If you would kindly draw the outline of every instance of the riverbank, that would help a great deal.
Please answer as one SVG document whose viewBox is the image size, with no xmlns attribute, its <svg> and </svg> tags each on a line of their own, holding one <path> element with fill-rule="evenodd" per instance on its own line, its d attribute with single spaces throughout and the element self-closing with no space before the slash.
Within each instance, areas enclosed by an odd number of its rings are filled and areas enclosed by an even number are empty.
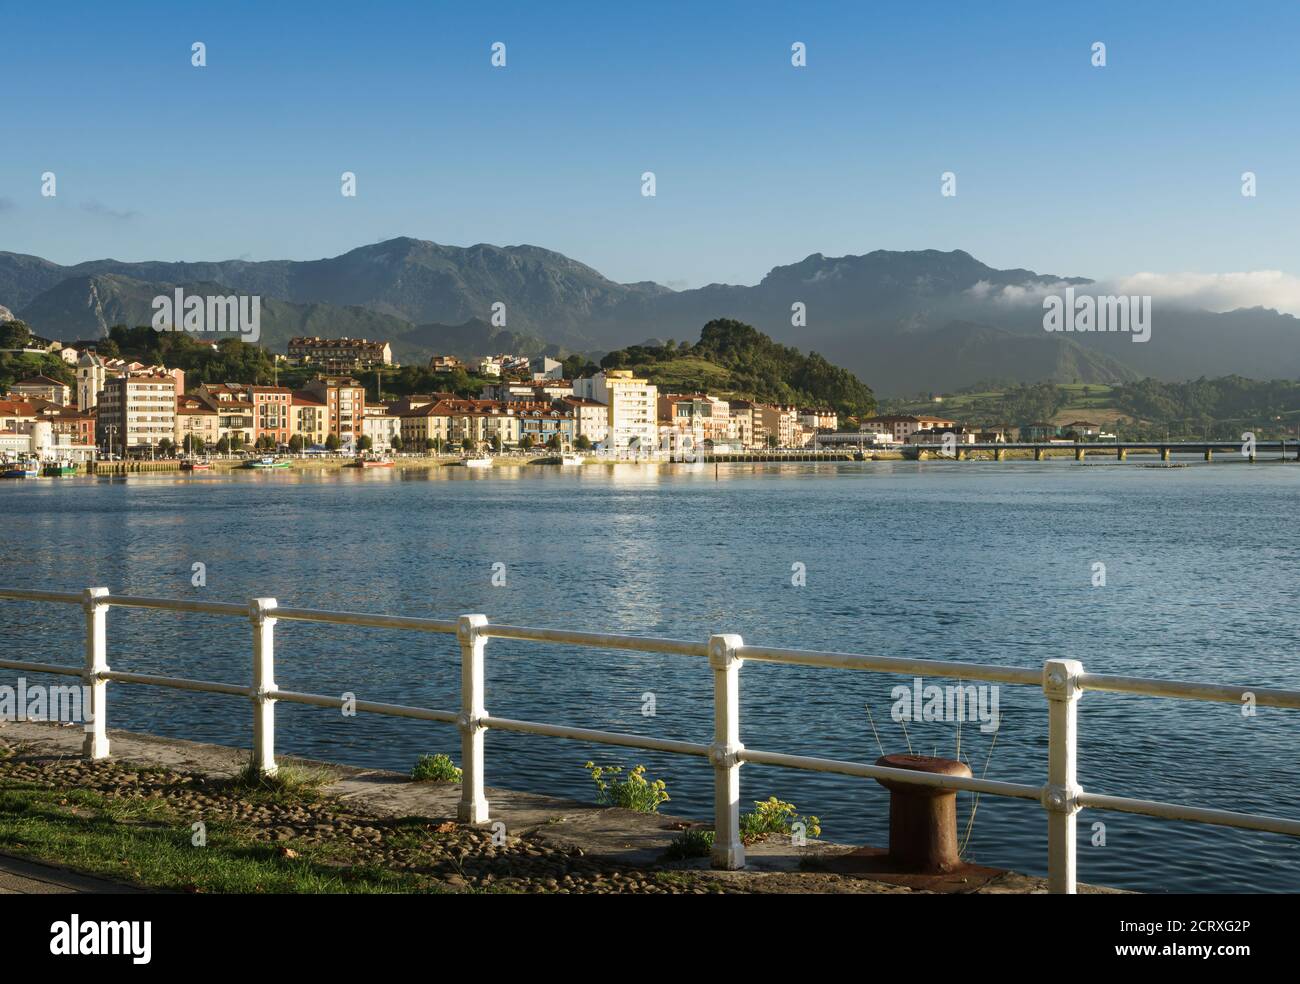
<svg viewBox="0 0 1300 984">
<path fill-rule="evenodd" d="M 687 829 L 702 827 L 688 820 L 506 790 L 488 789 L 494 820 L 477 828 L 454 820 L 461 787 L 456 782 L 415 782 L 398 773 L 303 760 L 282 760 L 282 779 L 250 782 L 241 776 L 248 754 L 236 749 L 113 731 L 114 759 L 95 763 L 80 758 L 81 729 L 33 722 L 0 723 L 0 852 L 152 890 L 198 893 L 241 892 L 478 892 L 588 894 L 908 894 L 938 891 L 957 894 L 1045 893 L 1045 880 L 984 868 L 922 887 L 852 874 L 852 847 L 813 840 L 798 848 L 775 834 L 747 846 L 747 871 L 713 871 L 705 858 L 670 859 L 673 845 Z"/>
</svg>

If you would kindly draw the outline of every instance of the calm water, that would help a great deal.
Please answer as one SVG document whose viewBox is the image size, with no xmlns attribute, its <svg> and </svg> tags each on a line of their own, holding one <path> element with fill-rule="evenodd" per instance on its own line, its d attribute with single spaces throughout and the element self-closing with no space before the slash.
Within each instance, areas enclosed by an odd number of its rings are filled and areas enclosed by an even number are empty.
<svg viewBox="0 0 1300 984">
<path fill-rule="evenodd" d="M 0 583 L 234 601 L 265 594 L 291 605 L 447 617 L 479 611 L 498 621 L 700 639 L 729 630 L 754 643 L 1038 667 L 1046 657 L 1078 658 L 1091 671 L 1278 686 L 1296 686 L 1299 467 L 1273 464 L 1157 468 L 1048 462 L 743 465 L 663 471 L 637 467 L 400 474 L 340 473 L 48 480 L 0 483 Z M 1088 790 L 1300 817 L 1299 714 L 1267 708 L 1246 720 L 1236 706 L 1088 693 L 1081 704 L 1080 781 Z M 704 660 L 492 641 L 488 649 L 488 710 L 498 715 L 701 741 L 711 740 L 711 680 Z M 1085 810 L 1080 822 L 1080 880 L 1154 891 L 1294 891 L 1300 887 L 1300 844 L 1284 837 Z M 906 750 L 902 729 L 888 717 L 897 677 L 749 663 L 742 670 L 742 740 L 751 747 L 871 762 L 880 754 L 864 708 L 869 705 L 887 752 Z M 453 638 L 278 623 L 276 681 L 284 687 L 455 710 L 459 658 Z M 643 763 L 668 782 L 672 812 L 709 817 L 712 774 L 702 760 L 583 745 L 555 739 L 488 733 L 488 783 L 591 798 L 586 758 Z M 245 683 L 251 662 L 248 626 L 232 619 L 119 610 L 110 615 L 110 662 L 113 668 Z M 405 771 L 422 751 L 460 752 L 453 727 L 279 705 L 280 752 Z M 829 840 L 885 844 L 888 795 L 874 782 L 747 765 L 742 772 L 746 800 L 776 794 L 819 816 Z M 110 689 L 110 726 L 246 746 L 251 715 L 241 700 L 122 685 Z M 981 798 L 968 853 L 980 862 L 1045 874 L 1045 814 L 1030 802 Z M 1003 720 L 987 775 L 1038 784 L 1045 774 L 1045 701 L 1033 688 L 1001 688 Z M 19 657 L 76 662 L 81 650 L 79 610 L 0 601 L 0 648 Z M 910 723 L 913 749 L 953 753 L 956 724 Z M 991 737 L 965 724 L 961 747 L 978 775 L 989 760 Z M 193 563 L 206 564 L 207 587 L 190 586 Z M 1106 564 L 1107 586 L 1091 586 L 1092 564 Z M 806 564 L 807 587 L 791 586 L 794 563 Z M 1091 846 L 1093 822 L 1105 821 L 1105 846 Z M 656 695 L 656 716 L 641 715 L 644 693 Z M 506 586 L 491 585 L 495 563 L 506 564 Z"/>
</svg>

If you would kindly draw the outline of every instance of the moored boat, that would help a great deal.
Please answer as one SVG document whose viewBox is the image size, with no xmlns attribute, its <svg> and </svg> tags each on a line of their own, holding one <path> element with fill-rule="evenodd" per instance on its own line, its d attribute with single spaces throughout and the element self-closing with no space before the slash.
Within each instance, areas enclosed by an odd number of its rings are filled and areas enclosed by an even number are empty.
<svg viewBox="0 0 1300 984">
<path fill-rule="evenodd" d="M 252 459 L 244 463 L 243 468 L 256 469 L 288 468 L 291 467 L 291 462 L 286 460 L 281 460 L 273 456 L 268 456 Z"/>
<path fill-rule="evenodd" d="M 373 458 L 362 456 L 356 459 L 352 464 L 354 467 L 367 468 L 390 468 L 394 466 L 393 460 L 389 458 Z"/>
<path fill-rule="evenodd" d="M 187 459 L 181 462 L 181 469 L 189 471 L 210 470 L 213 468 L 211 461 L 203 460 Z"/>
<path fill-rule="evenodd" d="M 488 468 L 492 467 L 492 457 L 467 457 L 462 459 L 462 464 L 468 468 Z"/>
<path fill-rule="evenodd" d="M 34 478 L 39 476 L 39 469 L 33 462 L 15 462 L 0 466 L 0 477 L 7 478 Z"/>
<path fill-rule="evenodd" d="M 77 474 L 77 467 L 76 463 L 67 461 L 54 461 L 45 463 L 43 470 L 43 474 L 47 476 L 56 477 L 73 476 Z"/>
</svg>

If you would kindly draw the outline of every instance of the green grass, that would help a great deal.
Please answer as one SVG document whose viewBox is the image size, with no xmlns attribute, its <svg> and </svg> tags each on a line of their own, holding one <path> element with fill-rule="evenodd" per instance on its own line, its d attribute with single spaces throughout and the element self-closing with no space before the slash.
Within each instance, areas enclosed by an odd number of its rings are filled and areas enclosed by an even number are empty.
<svg viewBox="0 0 1300 984">
<path fill-rule="evenodd" d="M 673 840 L 663 855 L 663 860 L 671 861 L 696 858 L 709 857 L 711 853 L 715 838 L 715 831 L 695 828 L 683 831 L 678 837 Z"/>
<path fill-rule="evenodd" d="M 113 799 L 86 790 L 54 791 L 17 782 L 5 782 L 0 785 L 0 851 L 64 866 L 81 872 L 149 888 L 206 893 L 382 893 L 437 890 L 418 877 L 367 866 L 343 869 L 325 851 L 295 844 L 291 853 L 281 845 L 255 841 L 242 825 L 215 821 L 206 823 L 206 846 L 193 846 L 192 817 L 180 817 L 165 801 Z"/>
<path fill-rule="evenodd" d="M 309 801 L 318 798 L 322 789 L 337 780 L 328 770 L 281 764 L 275 773 L 268 775 L 256 770 L 251 758 L 244 766 L 228 783 L 228 790 L 250 797 L 259 802 L 287 803 Z"/>
</svg>

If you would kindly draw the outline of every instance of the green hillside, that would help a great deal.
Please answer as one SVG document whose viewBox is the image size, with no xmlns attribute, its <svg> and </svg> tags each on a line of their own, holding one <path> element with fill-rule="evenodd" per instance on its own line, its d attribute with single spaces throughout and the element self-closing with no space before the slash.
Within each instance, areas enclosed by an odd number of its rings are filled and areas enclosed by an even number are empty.
<svg viewBox="0 0 1300 984">
<path fill-rule="evenodd" d="M 665 390 L 683 392 L 706 391 L 715 395 L 802 406 L 831 406 L 844 415 L 865 415 L 872 413 L 877 402 L 870 388 L 849 371 L 833 365 L 815 352 L 806 355 L 792 347 L 781 345 L 749 325 L 729 319 L 716 319 L 704 325 L 698 343 L 668 341 L 663 343 L 632 346 L 609 353 L 600 362 L 602 368 L 631 369 Z"/>
</svg>

